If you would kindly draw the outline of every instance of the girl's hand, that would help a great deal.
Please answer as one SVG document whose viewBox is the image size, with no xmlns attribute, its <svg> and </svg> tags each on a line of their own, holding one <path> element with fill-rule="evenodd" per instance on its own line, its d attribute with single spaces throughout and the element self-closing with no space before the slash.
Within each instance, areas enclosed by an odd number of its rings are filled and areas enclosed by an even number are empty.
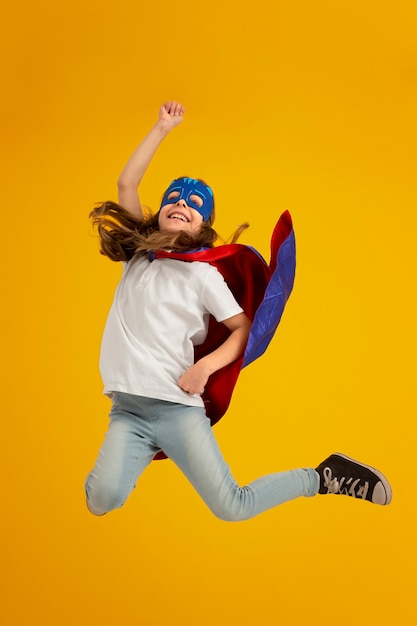
<svg viewBox="0 0 417 626">
<path fill-rule="evenodd" d="M 184 111 L 184 107 L 179 103 L 175 101 L 168 101 L 160 108 L 159 115 L 159 122 L 163 125 L 164 129 L 169 130 L 180 124 L 183 120 Z"/>
<path fill-rule="evenodd" d="M 190 395 L 199 394 L 201 395 L 204 391 L 205 386 L 209 377 L 209 371 L 203 360 L 201 360 L 194 364 L 187 370 L 184 373 L 179 379 L 178 384 L 181 389 Z"/>
</svg>

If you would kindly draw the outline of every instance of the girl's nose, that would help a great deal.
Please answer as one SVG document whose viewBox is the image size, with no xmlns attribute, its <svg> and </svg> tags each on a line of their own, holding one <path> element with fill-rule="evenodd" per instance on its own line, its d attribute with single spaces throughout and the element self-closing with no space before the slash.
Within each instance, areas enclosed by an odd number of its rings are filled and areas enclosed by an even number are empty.
<svg viewBox="0 0 417 626">
<path fill-rule="evenodd" d="M 180 206 L 185 207 L 186 205 L 185 200 L 181 199 L 182 200 L 178 200 L 176 204 Z"/>
</svg>

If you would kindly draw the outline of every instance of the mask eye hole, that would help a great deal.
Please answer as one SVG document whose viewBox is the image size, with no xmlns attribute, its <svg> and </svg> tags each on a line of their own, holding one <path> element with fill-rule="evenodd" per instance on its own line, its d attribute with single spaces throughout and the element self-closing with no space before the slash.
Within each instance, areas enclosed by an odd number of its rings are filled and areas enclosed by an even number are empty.
<svg viewBox="0 0 417 626">
<path fill-rule="evenodd" d="M 168 198 L 166 198 L 170 201 L 176 200 L 179 197 L 180 193 L 179 191 L 172 191 L 168 196 Z"/>
<path fill-rule="evenodd" d="M 190 195 L 190 199 L 194 204 L 200 208 L 203 206 L 203 201 L 201 197 L 195 194 Z"/>
</svg>

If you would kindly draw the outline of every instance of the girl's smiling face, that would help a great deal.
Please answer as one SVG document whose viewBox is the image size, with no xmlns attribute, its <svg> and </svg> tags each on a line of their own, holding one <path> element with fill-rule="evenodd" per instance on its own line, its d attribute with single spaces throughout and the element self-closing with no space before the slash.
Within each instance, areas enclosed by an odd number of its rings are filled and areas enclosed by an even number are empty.
<svg viewBox="0 0 417 626">
<path fill-rule="evenodd" d="M 180 195 L 180 191 L 172 191 L 167 198 L 168 202 L 160 209 L 158 221 L 160 231 L 167 233 L 175 233 L 181 231 L 195 233 L 199 231 L 203 222 L 203 217 L 197 210 L 189 206 L 184 199 L 177 200 Z M 189 199 L 198 206 L 202 206 L 203 202 L 200 196 L 196 194 L 192 194 Z"/>
</svg>

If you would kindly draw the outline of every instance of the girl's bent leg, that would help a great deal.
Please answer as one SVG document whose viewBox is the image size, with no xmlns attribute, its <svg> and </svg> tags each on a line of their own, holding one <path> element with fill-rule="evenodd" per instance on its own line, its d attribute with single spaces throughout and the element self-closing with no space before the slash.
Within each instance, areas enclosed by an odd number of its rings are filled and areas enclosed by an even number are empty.
<svg viewBox="0 0 417 626">
<path fill-rule="evenodd" d="M 144 427 L 140 419 L 122 410 L 117 403 L 114 403 L 110 417 L 109 429 L 94 468 L 87 477 L 85 485 L 88 509 L 95 515 L 102 515 L 114 509 L 122 507 L 128 496 L 134 488 L 138 478 L 158 450 L 143 434 Z"/>
<path fill-rule="evenodd" d="M 237 484 L 224 460 L 214 436 L 209 420 L 202 409 L 176 405 L 176 416 L 172 415 L 164 422 L 164 438 L 157 442 L 165 452 L 180 468 L 215 515 L 223 520 L 238 521 L 250 518 L 268 509 L 300 496 L 314 496 L 319 490 L 319 478 L 314 469 L 300 469 L 267 475 L 243 487 Z"/>
</svg>

